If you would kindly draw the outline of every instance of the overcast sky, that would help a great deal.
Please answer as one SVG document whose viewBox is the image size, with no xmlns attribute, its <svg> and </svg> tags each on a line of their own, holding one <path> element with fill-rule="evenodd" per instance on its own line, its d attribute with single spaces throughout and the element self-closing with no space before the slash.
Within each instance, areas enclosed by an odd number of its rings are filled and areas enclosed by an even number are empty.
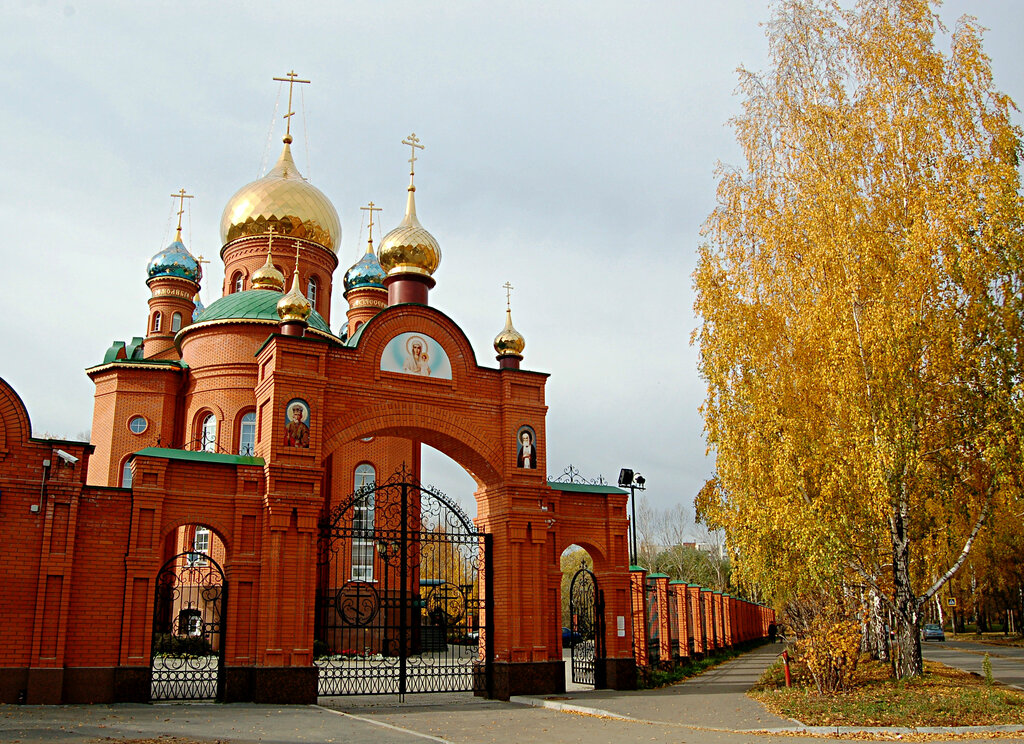
<svg viewBox="0 0 1024 744">
<path fill-rule="evenodd" d="M 417 206 L 421 222 L 440 242 L 443 256 L 430 302 L 463 326 L 482 365 L 496 366 L 491 342 L 504 323 L 504 281 L 513 282 L 513 322 L 527 340 L 523 368 L 548 372 L 548 472 L 555 477 L 570 463 L 588 477 L 613 480 L 622 466 L 644 473 L 653 505 L 689 504 L 712 470 L 698 409 L 704 394 L 689 339 L 694 328 L 692 276 L 701 225 L 714 206 L 715 162 L 741 162 L 727 119 L 739 111 L 735 69 L 765 67 L 766 0 L 647 2 L 189 2 L 88 2 L 0 0 L 0 121 L 0 215 L 3 275 L 0 373 L 24 398 L 36 433 L 77 438 L 91 427 L 94 387 L 82 370 L 99 362 L 111 342 L 144 335 L 149 293 L 144 281 L 148 259 L 173 239 L 173 192 L 183 187 L 193 194 L 185 224 L 185 245 L 210 259 L 201 296 L 207 305 L 220 295 L 219 223 L 224 204 L 239 187 L 257 177 L 279 154 L 288 91 L 271 79 L 292 70 L 313 81 L 297 95 L 293 150 L 300 170 L 335 203 L 343 229 L 331 320 L 336 331 L 345 315 L 341 277 L 366 246 L 361 206 L 372 200 L 385 209 L 378 218 L 386 231 L 397 224 L 404 208 L 408 151 L 399 141 L 414 131 L 426 147 L 417 164 Z M 1022 102 L 1024 4 L 1015 0 L 962 0 L 941 6 L 947 26 L 966 11 L 980 17 L 1000 88 Z M 444 457 L 425 457 L 425 479 L 470 503 L 473 481 Z"/>
</svg>

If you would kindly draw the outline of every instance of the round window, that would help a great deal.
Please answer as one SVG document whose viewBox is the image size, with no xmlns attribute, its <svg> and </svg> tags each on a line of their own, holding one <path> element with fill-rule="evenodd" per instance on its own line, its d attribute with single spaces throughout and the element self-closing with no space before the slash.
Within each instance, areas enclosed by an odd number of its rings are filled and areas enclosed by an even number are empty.
<svg viewBox="0 0 1024 744">
<path fill-rule="evenodd" d="M 132 432 L 136 434 L 140 434 L 144 432 L 148 425 L 146 418 L 139 416 L 134 416 L 129 422 L 129 427 Z"/>
</svg>

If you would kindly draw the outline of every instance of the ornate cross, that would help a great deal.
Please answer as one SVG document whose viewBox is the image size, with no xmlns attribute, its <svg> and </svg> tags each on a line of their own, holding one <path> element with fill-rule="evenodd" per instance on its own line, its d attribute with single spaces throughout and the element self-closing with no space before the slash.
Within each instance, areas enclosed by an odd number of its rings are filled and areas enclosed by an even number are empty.
<svg viewBox="0 0 1024 744">
<path fill-rule="evenodd" d="M 373 219 L 373 213 L 376 211 L 382 211 L 382 208 L 376 207 L 374 202 L 370 201 L 366 207 L 360 207 L 360 209 L 369 212 L 369 241 L 372 245 L 372 229 L 374 224 Z"/>
<path fill-rule="evenodd" d="M 194 197 L 194 195 L 188 195 L 183 187 L 179 192 L 171 195 L 172 198 L 179 199 L 179 204 L 178 219 L 177 230 L 180 234 L 182 227 L 181 223 L 184 210 L 183 206 L 185 199 L 190 199 Z"/>
<path fill-rule="evenodd" d="M 409 159 L 410 165 L 410 177 L 414 177 L 414 163 L 416 159 L 415 153 L 416 149 L 424 150 L 424 146 L 418 142 L 420 142 L 415 133 L 411 133 L 408 138 L 402 140 L 402 144 L 412 147 L 411 158 Z"/>
<path fill-rule="evenodd" d="M 510 284 L 511 283 L 507 281 L 502 287 L 506 290 L 507 300 L 507 306 L 510 310 L 510 299 L 511 291 L 515 288 Z"/>
<path fill-rule="evenodd" d="M 292 110 L 292 104 L 293 88 L 294 84 L 309 84 L 311 80 L 298 79 L 297 74 L 294 70 L 286 74 L 286 77 L 273 77 L 274 81 L 289 82 L 289 93 L 288 112 L 283 116 L 286 120 L 286 137 L 289 142 L 291 141 L 290 134 L 290 118 L 295 114 Z"/>
</svg>

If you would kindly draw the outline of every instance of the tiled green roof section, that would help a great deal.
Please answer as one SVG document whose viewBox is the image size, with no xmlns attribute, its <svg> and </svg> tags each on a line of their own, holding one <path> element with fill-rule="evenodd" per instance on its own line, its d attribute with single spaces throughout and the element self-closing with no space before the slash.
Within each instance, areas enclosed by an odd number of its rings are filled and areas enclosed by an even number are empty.
<svg viewBox="0 0 1024 744">
<path fill-rule="evenodd" d="M 147 447 L 136 452 L 135 455 L 154 457 L 166 459 L 190 461 L 194 462 L 239 465 L 249 465 L 264 466 L 263 458 L 227 454 L 156 447 Z"/>
<path fill-rule="evenodd" d="M 619 494 L 626 495 L 629 493 L 614 486 L 577 483 L 568 483 L 553 481 L 548 481 L 548 486 L 553 489 L 564 492 L 589 493 L 600 494 Z"/>
<path fill-rule="evenodd" d="M 248 290 L 227 295 L 215 301 L 201 313 L 195 322 L 200 323 L 216 320 L 239 319 L 254 319 L 280 322 L 277 310 L 277 302 L 283 297 L 280 292 L 269 290 Z M 318 312 L 313 311 L 308 320 L 309 326 L 327 333 L 332 333 L 327 323 Z"/>
</svg>

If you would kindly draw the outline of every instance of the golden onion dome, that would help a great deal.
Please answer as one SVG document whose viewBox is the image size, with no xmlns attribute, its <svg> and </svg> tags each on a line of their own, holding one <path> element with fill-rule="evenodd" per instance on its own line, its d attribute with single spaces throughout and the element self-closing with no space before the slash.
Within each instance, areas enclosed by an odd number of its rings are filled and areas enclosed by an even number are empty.
<svg viewBox="0 0 1024 744">
<path fill-rule="evenodd" d="M 290 291 L 277 302 L 277 314 L 283 322 L 306 322 L 313 311 L 312 303 L 304 296 L 299 287 L 300 283 L 299 279 L 297 262 Z"/>
<path fill-rule="evenodd" d="M 507 308 L 505 328 L 494 338 L 494 348 L 499 356 L 517 356 L 521 357 L 526 344 L 525 339 L 512 325 L 511 314 L 511 310 Z"/>
<path fill-rule="evenodd" d="M 268 246 L 267 258 L 264 265 L 252 273 L 252 288 L 259 290 L 272 290 L 280 292 L 284 292 L 285 282 L 285 278 L 282 272 L 273 265 L 271 249 L 272 245 L 272 234 Z"/>
<path fill-rule="evenodd" d="M 277 234 L 312 241 L 334 252 L 341 241 L 341 225 L 335 208 L 323 193 L 304 179 L 295 166 L 290 149 L 291 136 L 287 136 L 282 154 L 274 167 L 263 177 L 240 188 L 225 206 L 221 221 L 221 240 L 225 244 L 242 237 L 265 234 L 272 225 Z"/>
<path fill-rule="evenodd" d="M 409 273 L 431 276 L 438 267 L 441 257 L 439 242 L 418 222 L 414 199 L 415 187 L 410 185 L 408 192 L 407 209 L 402 222 L 382 239 L 376 252 L 381 266 L 389 276 L 398 274 Z"/>
</svg>

